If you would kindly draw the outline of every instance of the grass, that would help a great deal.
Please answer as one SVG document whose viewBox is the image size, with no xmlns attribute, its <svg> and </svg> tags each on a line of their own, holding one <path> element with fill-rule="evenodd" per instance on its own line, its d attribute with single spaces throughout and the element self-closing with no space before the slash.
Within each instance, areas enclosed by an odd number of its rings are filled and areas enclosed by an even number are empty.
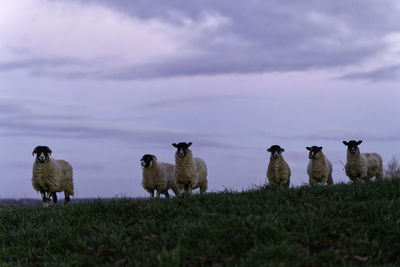
<svg viewBox="0 0 400 267">
<path fill-rule="evenodd" d="M 101 200 L 66 205 L 56 205 L 45 209 L 40 207 L 14 205 L 2 207 L 0 213 L 0 266 L 163 266 L 208 265 L 271 266 L 282 265 L 287 266 L 388 265 L 399 266 L 400 260 L 400 180 L 349 184 L 339 184 L 332 186 L 304 186 L 287 190 L 268 186 L 240 193 L 228 191 L 167 199 L 149 200 L 117 199 L 105 201 Z"/>
</svg>

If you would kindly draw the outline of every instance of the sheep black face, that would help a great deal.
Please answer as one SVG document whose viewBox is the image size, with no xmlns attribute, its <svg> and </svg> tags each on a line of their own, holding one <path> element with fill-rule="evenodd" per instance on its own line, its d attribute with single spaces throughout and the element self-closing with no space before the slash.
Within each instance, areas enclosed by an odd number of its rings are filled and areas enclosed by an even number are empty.
<svg viewBox="0 0 400 267">
<path fill-rule="evenodd" d="M 37 155 L 35 159 L 42 163 L 48 161 L 49 157 L 50 156 L 52 152 L 50 148 L 46 146 L 38 146 L 33 150 L 32 155 L 33 157 L 35 153 Z"/>
<path fill-rule="evenodd" d="M 146 154 L 142 157 L 141 162 L 142 167 L 147 168 L 151 167 L 153 162 L 157 160 L 156 156 L 148 154 Z"/>
<path fill-rule="evenodd" d="M 310 151 L 309 154 L 309 159 L 315 159 L 317 153 L 321 151 L 322 149 L 322 147 L 314 146 L 310 147 L 306 147 L 306 149 Z"/>
<path fill-rule="evenodd" d="M 181 158 L 185 157 L 186 154 L 189 148 L 192 144 L 192 142 L 187 143 L 183 142 L 177 144 L 175 143 L 173 143 L 172 146 L 176 148 L 177 148 L 177 152 L 176 152 L 179 157 Z"/>
<path fill-rule="evenodd" d="M 272 146 L 268 149 L 266 150 L 271 153 L 271 157 L 275 159 L 279 158 L 282 152 L 286 151 L 278 145 L 274 145 Z"/>
<path fill-rule="evenodd" d="M 362 142 L 362 140 L 357 141 L 353 140 L 348 141 L 350 142 L 344 141 L 343 140 L 343 144 L 347 146 L 348 146 L 348 151 L 352 154 L 354 154 L 359 151 L 358 144 L 359 146 Z"/>
</svg>

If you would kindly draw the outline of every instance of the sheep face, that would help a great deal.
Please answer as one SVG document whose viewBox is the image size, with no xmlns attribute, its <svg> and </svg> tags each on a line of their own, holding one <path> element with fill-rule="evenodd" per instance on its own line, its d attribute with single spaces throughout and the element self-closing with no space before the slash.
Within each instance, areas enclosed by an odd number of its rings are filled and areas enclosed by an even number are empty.
<svg viewBox="0 0 400 267">
<path fill-rule="evenodd" d="M 156 156 L 148 154 L 146 154 L 142 157 L 141 162 L 141 164 L 143 168 L 148 168 L 152 166 L 153 162 L 157 161 L 157 160 Z"/>
<path fill-rule="evenodd" d="M 192 144 L 192 142 L 187 143 L 183 142 L 177 144 L 175 143 L 172 144 L 173 147 L 177 148 L 177 150 L 176 154 L 181 158 L 185 157 L 189 148 Z"/>
<path fill-rule="evenodd" d="M 348 151 L 352 154 L 354 154 L 359 151 L 358 144 L 359 146 L 362 142 L 362 140 L 357 141 L 353 140 L 348 141 L 350 142 L 344 141 L 343 140 L 343 144 L 347 146 L 348 147 Z"/>
<path fill-rule="evenodd" d="M 315 159 L 319 152 L 322 151 L 322 147 L 314 146 L 310 147 L 306 147 L 307 150 L 309 150 L 309 159 Z"/>
<path fill-rule="evenodd" d="M 50 148 L 46 146 L 38 146 L 33 150 L 32 155 L 33 157 L 36 153 L 36 160 L 42 163 L 43 163 L 49 160 L 49 156 L 50 156 L 52 152 Z"/>
<path fill-rule="evenodd" d="M 274 159 L 276 159 L 280 157 L 282 152 L 286 151 L 278 145 L 274 145 L 272 146 L 266 150 L 271 153 L 271 157 Z"/>
</svg>

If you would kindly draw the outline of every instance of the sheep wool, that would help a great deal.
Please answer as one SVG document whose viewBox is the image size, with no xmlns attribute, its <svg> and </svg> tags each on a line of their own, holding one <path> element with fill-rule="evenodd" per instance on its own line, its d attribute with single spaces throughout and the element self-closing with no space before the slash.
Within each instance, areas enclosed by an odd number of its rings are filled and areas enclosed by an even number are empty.
<svg viewBox="0 0 400 267">
<path fill-rule="evenodd" d="M 179 191 L 181 192 L 183 191 L 191 193 L 192 189 L 200 188 L 200 194 L 206 191 L 208 187 L 207 172 L 207 168 L 206 164 L 204 160 L 200 158 L 193 158 L 192 151 L 188 147 L 193 143 L 179 143 L 178 145 L 174 144 L 172 146 L 177 147 L 177 151 L 175 155 L 175 174 L 177 186 Z"/>
<path fill-rule="evenodd" d="M 41 193 L 43 198 L 44 206 L 46 206 L 50 196 L 53 196 L 53 201 L 56 202 L 57 198 L 55 193 L 64 191 L 65 199 L 66 202 L 69 202 L 70 198 L 68 197 L 74 195 L 73 177 L 73 170 L 71 165 L 67 161 L 63 160 L 57 160 L 50 158 L 51 150 L 47 147 L 42 146 L 35 148 L 33 154 L 38 154 L 33 166 L 32 182 L 33 188 Z M 46 197 L 46 193 L 49 193 L 48 198 Z M 47 151 L 47 153 L 43 152 Z"/>
<path fill-rule="evenodd" d="M 143 168 L 143 173 L 142 185 L 144 189 L 148 192 L 153 199 L 154 197 L 154 191 L 157 191 L 157 197 L 160 197 L 161 194 L 163 194 L 167 197 L 169 197 L 168 189 L 172 189 L 175 195 L 179 193 L 177 188 L 174 174 L 175 170 L 175 165 L 167 163 L 157 162 L 157 158 L 153 155 L 147 154 L 143 156 L 141 160 Z"/>
<path fill-rule="evenodd" d="M 314 147 L 307 147 L 307 150 L 309 150 L 309 156 L 310 160 L 307 167 L 307 173 L 309 177 L 309 182 L 312 186 L 318 183 L 331 185 L 333 184 L 332 173 L 332 165 L 331 163 L 322 152 L 322 147 L 312 146 Z"/>
<path fill-rule="evenodd" d="M 291 172 L 288 164 L 284 159 L 281 153 L 285 150 L 284 149 L 277 145 L 273 145 L 266 151 L 271 152 L 271 155 L 267 171 L 267 176 L 268 180 L 271 185 L 280 185 L 281 187 L 288 188 L 290 184 L 290 180 Z"/>
<path fill-rule="evenodd" d="M 383 166 L 382 159 L 380 155 L 376 153 L 360 153 L 360 149 L 357 146 L 361 144 L 362 140 L 358 141 L 358 142 L 352 140 L 348 142 L 344 141 L 342 142 L 348 147 L 347 152 L 347 161 L 345 167 L 345 172 L 351 181 L 356 181 L 360 179 L 365 181 L 369 180 L 374 177 L 379 180 L 383 179 Z"/>
</svg>

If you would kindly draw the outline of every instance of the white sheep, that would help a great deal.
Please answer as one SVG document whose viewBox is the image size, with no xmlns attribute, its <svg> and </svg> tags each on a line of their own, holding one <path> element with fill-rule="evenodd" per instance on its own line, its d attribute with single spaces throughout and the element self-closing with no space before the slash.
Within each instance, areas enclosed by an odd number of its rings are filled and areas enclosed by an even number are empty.
<svg viewBox="0 0 400 267">
<path fill-rule="evenodd" d="M 160 197 L 160 194 L 163 194 L 167 197 L 169 197 L 168 189 L 172 189 L 176 196 L 179 192 L 176 185 L 175 176 L 175 166 L 172 164 L 157 162 L 157 158 L 155 155 L 145 154 L 141 160 L 141 164 L 143 168 L 143 176 L 142 185 L 145 190 L 150 193 L 151 198 L 154 198 L 154 190 L 158 191 L 156 197 Z"/>
<path fill-rule="evenodd" d="M 291 172 L 289 166 L 282 156 L 282 154 L 285 150 L 278 145 L 274 145 L 266 150 L 271 153 L 270 161 L 268 167 L 267 172 L 267 176 L 268 180 L 271 185 L 280 185 L 281 187 L 288 188 L 290 184 L 290 180 Z"/>
<path fill-rule="evenodd" d="M 32 155 L 37 155 L 33 167 L 32 184 L 34 189 L 40 192 L 43 200 L 43 206 L 47 207 L 51 197 L 53 198 L 53 202 L 57 203 L 57 197 L 56 192 L 60 192 L 64 191 L 65 199 L 65 203 L 70 202 L 70 195 L 74 196 L 74 191 L 71 165 L 67 162 L 63 160 L 59 160 L 51 159 L 50 156 L 52 152 L 48 146 L 38 146 L 33 150 Z"/>
<path fill-rule="evenodd" d="M 174 143 L 173 142 L 172 146 L 178 149 L 175 154 L 175 174 L 177 186 L 179 191 L 181 192 L 183 191 L 191 193 L 193 189 L 200 188 L 200 194 L 206 191 L 208 187 L 207 172 L 207 168 L 205 163 L 203 159 L 197 158 L 193 158 L 192 151 L 188 148 L 193 144 L 190 142 L 188 143 L 182 142 L 178 144 Z"/>
<path fill-rule="evenodd" d="M 326 184 L 330 185 L 333 184 L 332 173 L 332 165 L 331 163 L 322 152 L 322 147 L 313 146 L 311 147 L 306 147 L 307 150 L 309 150 L 309 158 L 310 160 L 307 167 L 307 173 L 309 176 L 309 181 L 311 185 L 315 185 L 317 183 Z"/>
<path fill-rule="evenodd" d="M 345 171 L 350 180 L 354 182 L 360 179 L 366 181 L 374 177 L 380 181 L 383 177 L 383 166 L 382 159 L 380 155 L 376 153 L 360 153 L 360 150 L 358 146 L 362 143 L 362 140 L 357 141 L 353 140 L 348 141 L 350 142 L 344 141 L 342 142 L 348 147 L 347 152 L 347 162 L 345 166 Z"/>
</svg>

